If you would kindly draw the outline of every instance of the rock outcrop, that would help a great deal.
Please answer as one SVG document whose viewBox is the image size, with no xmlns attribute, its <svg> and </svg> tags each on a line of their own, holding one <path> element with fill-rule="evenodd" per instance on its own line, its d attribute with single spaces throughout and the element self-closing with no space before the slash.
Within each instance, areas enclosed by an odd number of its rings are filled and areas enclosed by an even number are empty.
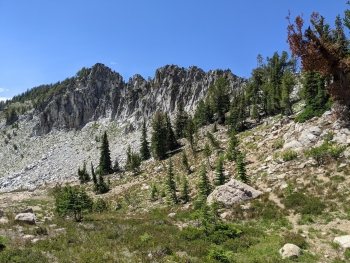
<svg viewBox="0 0 350 263">
<path fill-rule="evenodd" d="M 15 220 L 15 221 L 20 222 L 26 223 L 29 224 L 35 224 L 36 222 L 36 217 L 34 213 L 20 213 L 16 215 Z"/>
<path fill-rule="evenodd" d="M 245 79 L 237 77 L 228 70 L 217 70 L 206 72 L 194 66 L 187 69 L 174 65 L 170 65 L 157 69 L 154 78 L 146 80 L 140 75 L 135 75 L 126 82 L 120 75 L 102 64 L 98 63 L 91 68 L 78 72 L 77 76 L 65 82 L 62 89 L 44 101 L 34 115 L 38 122 L 33 131 L 33 135 L 42 135 L 57 130 L 62 130 L 83 127 L 86 123 L 103 118 L 108 118 L 120 122 L 128 121 L 138 128 L 144 119 L 150 120 L 157 110 L 165 111 L 171 114 L 175 112 L 180 101 L 184 103 L 186 112 L 193 110 L 199 100 L 204 98 L 210 85 L 214 83 L 219 76 L 226 76 L 230 82 L 230 90 L 238 89 L 245 85 Z"/>
<path fill-rule="evenodd" d="M 207 203 L 211 204 L 215 200 L 221 203 L 226 206 L 230 206 L 259 196 L 263 193 L 253 188 L 248 185 L 234 179 L 231 179 L 230 181 L 223 185 L 216 187 L 214 191 L 207 197 Z"/>
<path fill-rule="evenodd" d="M 290 258 L 297 258 L 302 254 L 302 250 L 297 246 L 296 245 L 287 243 L 287 244 L 284 245 L 279 251 L 283 259 Z"/>
</svg>

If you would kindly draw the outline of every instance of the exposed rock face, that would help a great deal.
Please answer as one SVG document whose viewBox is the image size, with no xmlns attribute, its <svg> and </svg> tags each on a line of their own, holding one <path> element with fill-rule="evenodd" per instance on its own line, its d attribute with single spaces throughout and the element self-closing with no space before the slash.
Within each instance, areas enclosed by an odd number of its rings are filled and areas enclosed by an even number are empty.
<svg viewBox="0 0 350 263">
<path fill-rule="evenodd" d="M 71 80 L 61 93 L 47 99 L 43 104 L 42 111 L 36 111 L 35 118 L 38 118 L 38 122 L 33 131 L 33 135 L 42 135 L 48 133 L 53 130 L 57 130 L 77 128 L 81 127 L 87 123 L 103 117 L 122 122 L 127 121 L 131 122 L 136 128 L 140 126 L 143 119 L 151 119 L 154 113 L 158 110 L 164 111 L 172 114 L 177 110 L 177 106 L 180 101 L 183 102 L 187 111 L 193 110 L 200 99 L 204 98 L 210 85 L 214 83 L 218 77 L 224 75 L 230 80 L 230 90 L 232 91 L 241 87 L 245 84 L 245 80 L 232 74 L 230 70 L 220 70 L 210 71 L 206 73 L 202 70 L 194 66 L 187 69 L 172 65 L 157 69 L 153 80 L 151 79 L 145 80 L 141 75 L 136 75 L 127 82 L 124 82 L 122 77 L 117 73 L 99 63 Z"/>
<path fill-rule="evenodd" d="M 340 244 L 339 245 L 343 248 L 350 248 L 350 235 L 346 235 L 346 236 L 335 237 L 334 239 L 334 243 Z"/>
<path fill-rule="evenodd" d="M 15 221 L 22 222 L 29 224 L 34 224 L 36 223 L 36 219 L 35 214 L 31 213 L 20 213 L 16 215 L 15 220 Z"/>
<path fill-rule="evenodd" d="M 226 206 L 231 206 L 237 203 L 239 203 L 259 196 L 263 193 L 257 190 L 256 190 L 248 185 L 234 179 L 231 179 L 229 182 L 223 185 L 216 187 L 214 191 L 207 197 L 207 203 L 211 203 L 215 200 L 225 205 Z"/>
<path fill-rule="evenodd" d="M 283 248 L 280 249 L 279 252 L 281 255 L 283 259 L 290 258 L 297 258 L 302 254 L 302 250 L 297 246 L 296 245 L 287 243 L 287 244 L 284 245 Z"/>
</svg>

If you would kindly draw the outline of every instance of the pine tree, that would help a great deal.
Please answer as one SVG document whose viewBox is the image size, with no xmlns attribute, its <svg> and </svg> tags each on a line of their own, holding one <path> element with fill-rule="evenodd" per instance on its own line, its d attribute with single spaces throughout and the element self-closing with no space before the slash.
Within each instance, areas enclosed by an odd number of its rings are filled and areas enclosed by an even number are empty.
<svg viewBox="0 0 350 263">
<path fill-rule="evenodd" d="M 81 184 L 88 182 L 91 180 L 90 176 L 87 171 L 86 168 L 86 163 L 84 162 L 82 170 L 81 171 L 79 167 L 78 170 L 78 176 Z"/>
<path fill-rule="evenodd" d="M 165 115 L 166 121 L 166 130 L 167 128 L 166 137 L 167 151 L 171 151 L 177 148 L 178 147 L 178 143 L 175 136 L 174 132 L 172 128 L 171 122 L 169 117 L 166 113 Z"/>
<path fill-rule="evenodd" d="M 120 170 L 120 168 L 119 163 L 117 158 L 116 157 L 113 167 L 114 172 L 116 172 Z"/>
<path fill-rule="evenodd" d="M 183 176 L 182 183 L 181 196 L 181 200 L 185 203 L 186 203 L 190 200 L 189 193 L 189 186 L 186 176 Z"/>
<path fill-rule="evenodd" d="M 220 147 L 220 142 L 215 138 L 213 134 L 208 131 L 207 132 L 207 137 L 209 140 L 213 148 L 214 147 L 215 149 L 219 149 Z"/>
<path fill-rule="evenodd" d="M 207 174 L 207 172 L 204 164 L 203 163 L 200 173 L 200 180 L 199 180 L 197 185 L 198 187 L 198 198 L 200 202 L 203 202 L 211 192 L 211 188 L 212 188 L 208 177 Z"/>
<path fill-rule="evenodd" d="M 293 113 L 291 105 L 290 96 L 290 95 L 292 92 L 295 85 L 295 82 L 293 74 L 291 73 L 289 69 L 287 69 L 284 74 L 282 78 L 282 89 L 281 106 L 284 107 L 284 113 L 288 115 L 294 114 Z"/>
<path fill-rule="evenodd" d="M 237 158 L 236 169 L 236 173 L 239 179 L 240 180 L 244 183 L 246 184 L 250 184 L 250 181 L 247 175 L 246 170 L 244 159 L 244 156 L 242 154 L 238 154 Z"/>
<path fill-rule="evenodd" d="M 104 181 L 101 170 L 99 170 L 99 174 L 98 178 L 97 189 L 96 193 L 99 194 L 103 194 L 108 192 L 109 191 L 109 187 L 108 186 Z"/>
<path fill-rule="evenodd" d="M 224 124 L 225 122 L 225 114 L 229 109 L 230 100 L 229 99 L 229 81 L 226 77 L 222 76 L 221 76 L 216 80 L 215 84 L 210 86 L 209 89 L 208 96 L 211 106 L 213 110 L 217 115 L 219 124 Z"/>
<path fill-rule="evenodd" d="M 209 159 L 212 153 L 212 152 L 208 143 L 207 141 L 205 144 L 205 146 L 203 152 L 204 155 L 207 159 L 208 166 L 209 166 L 211 170 L 212 168 L 210 163 L 210 159 Z"/>
<path fill-rule="evenodd" d="M 127 157 L 125 166 L 125 170 L 128 171 L 133 171 L 135 174 L 139 172 L 139 170 L 141 163 L 141 159 L 140 155 L 136 153 L 131 151 L 131 149 L 130 145 L 128 145 L 127 152 Z"/>
<path fill-rule="evenodd" d="M 161 112 L 157 111 L 152 121 L 152 125 L 153 131 L 151 140 L 154 157 L 158 159 L 161 159 L 165 157 L 168 150 L 167 145 L 168 147 L 167 138 L 167 126 L 165 114 Z"/>
<path fill-rule="evenodd" d="M 190 118 L 186 126 L 186 137 L 189 142 L 192 151 L 194 154 L 196 150 L 195 147 L 195 139 L 194 137 L 196 130 L 195 124 L 192 118 Z"/>
<path fill-rule="evenodd" d="M 236 161 L 237 159 L 238 152 L 239 152 L 237 148 L 239 144 L 239 142 L 234 131 L 230 133 L 230 140 L 228 149 L 226 154 L 226 158 L 230 161 Z"/>
<path fill-rule="evenodd" d="M 155 184 L 153 184 L 151 190 L 151 199 L 152 201 L 155 200 L 158 193 L 158 190 Z"/>
<path fill-rule="evenodd" d="M 177 204 L 178 202 L 177 196 L 176 193 L 176 185 L 174 177 L 172 161 L 171 158 L 169 158 L 168 171 L 166 182 L 167 189 L 169 196 L 169 201 L 174 204 Z"/>
<path fill-rule="evenodd" d="M 147 132 L 146 123 L 144 120 L 143 125 L 142 131 L 141 142 L 140 155 L 142 160 L 148 160 L 151 156 L 147 140 Z"/>
<path fill-rule="evenodd" d="M 185 113 L 184 107 L 184 103 L 181 101 L 178 105 L 178 110 L 176 115 L 175 128 L 175 134 L 177 139 L 184 138 L 185 136 L 185 128 L 187 123 L 188 117 L 188 115 L 186 111 Z"/>
<path fill-rule="evenodd" d="M 112 171 L 111 166 L 112 168 L 111 162 L 109 146 L 107 135 L 107 134 L 108 133 L 104 132 L 102 139 L 101 151 L 99 167 L 100 170 L 103 175 L 110 173 Z"/>
<path fill-rule="evenodd" d="M 91 170 L 92 178 L 94 185 L 94 191 L 96 192 L 98 187 L 98 183 L 96 175 L 94 169 L 92 162 L 91 163 Z"/>
<path fill-rule="evenodd" d="M 185 150 L 183 150 L 182 155 L 182 163 L 184 170 L 188 173 L 186 174 L 190 174 L 190 169 L 188 161 L 187 155 Z"/>
<path fill-rule="evenodd" d="M 201 127 L 209 124 L 212 122 L 213 116 L 212 110 L 208 102 L 207 104 L 202 98 L 201 100 L 199 100 L 197 107 L 195 111 L 194 117 L 194 121 L 197 127 Z"/>
<path fill-rule="evenodd" d="M 225 183 L 224 168 L 223 166 L 224 162 L 224 158 L 223 154 L 220 154 L 216 168 L 215 176 L 214 181 L 214 185 L 216 186 L 223 185 Z"/>
</svg>

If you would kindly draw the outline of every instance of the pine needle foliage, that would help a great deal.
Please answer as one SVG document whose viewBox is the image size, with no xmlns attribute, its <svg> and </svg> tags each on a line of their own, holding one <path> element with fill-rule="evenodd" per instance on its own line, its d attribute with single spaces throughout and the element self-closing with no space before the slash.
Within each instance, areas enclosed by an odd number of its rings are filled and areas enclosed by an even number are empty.
<svg viewBox="0 0 350 263">
<path fill-rule="evenodd" d="M 224 155 L 222 154 L 220 154 L 216 168 L 214 181 L 214 185 L 216 186 L 223 185 L 225 183 L 224 168 Z"/>
<path fill-rule="evenodd" d="M 245 163 L 244 161 L 244 157 L 242 153 L 239 153 L 237 157 L 236 168 L 236 174 L 238 178 L 238 179 L 244 183 L 249 185 L 250 183 L 249 177 L 247 176 Z"/>
<path fill-rule="evenodd" d="M 78 176 L 81 184 L 89 182 L 91 180 L 90 176 L 87 171 L 86 168 L 86 164 L 84 161 L 83 167 L 82 169 L 78 168 Z"/>
<path fill-rule="evenodd" d="M 173 169 L 172 159 L 170 158 L 169 157 L 168 170 L 166 181 L 166 185 L 168 194 L 168 201 L 173 204 L 178 204 L 178 199 L 176 193 L 176 184 L 174 176 Z"/>
<path fill-rule="evenodd" d="M 142 160 L 148 160 L 151 156 L 148 144 L 147 137 L 147 131 L 146 122 L 144 121 L 143 123 L 141 139 L 140 155 Z"/>
<path fill-rule="evenodd" d="M 112 172 L 111 166 L 112 167 L 111 159 L 110 155 L 109 144 L 106 131 L 105 131 L 102 137 L 101 153 L 100 155 L 99 170 L 101 171 L 102 175 L 108 174 L 108 173 Z"/>
</svg>

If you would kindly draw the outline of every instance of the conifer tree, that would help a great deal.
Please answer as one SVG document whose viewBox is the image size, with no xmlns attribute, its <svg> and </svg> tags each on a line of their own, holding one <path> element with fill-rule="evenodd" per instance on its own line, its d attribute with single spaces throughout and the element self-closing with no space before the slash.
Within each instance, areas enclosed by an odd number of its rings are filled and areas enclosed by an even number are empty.
<svg viewBox="0 0 350 263">
<path fill-rule="evenodd" d="M 212 168 L 210 163 L 210 159 L 209 159 L 212 153 L 212 152 L 208 143 L 207 141 L 205 144 L 205 146 L 203 152 L 204 155 L 207 159 L 208 166 L 209 166 L 211 170 Z"/>
<path fill-rule="evenodd" d="M 113 166 L 113 170 L 116 172 L 120 170 L 119 162 L 118 161 L 117 156 L 116 158 Z"/>
<path fill-rule="evenodd" d="M 171 157 L 170 156 L 169 160 L 167 177 L 166 182 L 167 189 L 169 196 L 169 201 L 174 204 L 177 204 L 178 202 L 177 196 L 176 193 L 176 185 L 174 177 L 172 159 L 171 161 Z"/>
<path fill-rule="evenodd" d="M 197 185 L 198 187 L 198 197 L 199 201 L 204 201 L 206 198 L 211 192 L 211 188 L 212 188 L 208 177 L 207 174 L 206 168 L 204 164 L 202 164 L 202 167 L 200 173 L 200 180 L 199 180 Z"/>
<path fill-rule="evenodd" d="M 183 176 L 182 183 L 181 196 L 181 200 L 185 203 L 186 203 L 190 200 L 189 193 L 189 186 L 188 181 L 186 177 L 187 176 Z"/>
<path fill-rule="evenodd" d="M 142 160 L 148 160 L 151 156 L 147 140 L 147 132 L 146 123 L 144 120 L 143 125 L 141 138 L 141 142 L 140 155 Z"/>
<path fill-rule="evenodd" d="M 97 191 L 98 183 L 96 175 L 94 169 L 92 162 L 91 163 L 91 170 L 92 178 L 94 185 L 94 189 L 95 193 Z"/>
<path fill-rule="evenodd" d="M 189 142 L 192 151 L 194 154 L 196 150 L 195 147 L 195 139 L 194 137 L 196 130 L 195 124 L 192 118 L 189 118 L 188 122 L 186 126 L 186 137 Z"/>
<path fill-rule="evenodd" d="M 167 138 L 168 137 L 167 130 L 167 124 L 165 116 L 165 114 L 161 112 L 157 111 L 152 121 L 152 125 L 153 131 L 151 140 L 153 152 L 155 158 L 160 159 L 164 158 L 165 157 L 168 150 L 167 145 L 168 147 Z"/>
<path fill-rule="evenodd" d="M 288 115 L 294 114 L 293 113 L 291 105 L 290 96 L 290 95 L 292 92 L 295 85 L 295 82 L 293 74 L 291 73 L 289 69 L 287 69 L 284 74 L 282 78 L 282 90 L 281 105 L 284 109 L 284 113 Z"/>
<path fill-rule="evenodd" d="M 194 121 L 198 128 L 209 124 L 212 122 L 213 116 L 212 110 L 208 102 L 207 104 L 202 98 L 201 100 L 199 100 L 197 107 L 195 111 L 194 117 Z"/>
<path fill-rule="evenodd" d="M 224 162 L 224 158 L 223 154 L 220 154 L 216 168 L 215 176 L 214 181 L 214 185 L 216 186 L 223 185 L 225 183 L 224 168 L 223 166 Z"/>
<path fill-rule="evenodd" d="M 174 132 L 172 128 L 171 122 L 169 117 L 166 113 L 165 115 L 166 121 L 166 127 L 167 131 L 166 136 L 167 150 L 170 151 L 171 151 L 177 148 L 178 147 L 178 143 L 175 136 Z"/>
<path fill-rule="evenodd" d="M 234 131 L 232 131 L 230 135 L 230 137 L 229 146 L 226 154 L 226 158 L 230 161 L 235 161 L 237 160 L 237 156 L 239 152 L 237 148 L 239 144 L 239 142 Z"/>
<path fill-rule="evenodd" d="M 190 174 L 190 169 L 188 161 L 187 155 L 185 150 L 183 150 L 182 155 L 182 163 L 184 170 L 188 173 L 186 174 Z"/>
<path fill-rule="evenodd" d="M 96 193 L 99 194 L 103 194 L 109 191 L 109 187 L 108 186 L 104 181 L 101 170 L 99 170 L 99 174 L 98 178 L 97 189 Z"/>
<path fill-rule="evenodd" d="M 151 199 L 152 201 L 155 200 L 158 193 L 158 190 L 155 184 L 153 184 L 151 190 Z"/>
<path fill-rule="evenodd" d="M 125 166 L 125 170 L 128 171 L 133 171 L 133 172 L 138 174 L 141 163 L 141 159 L 140 155 L 136 153 L 131 151 L 131 148 L 129 144 L 128 146 L 127 153 L 127 157 Z"/>
<path fill-rule="evenodd" d="M 209 89 L 208 96 L 211 106 L 213 110 L 217 115 L 219 124 L 224 124 L 225 122 L 225 114 L 229 109 L 230 100 L 229 99 L 229 81 L 226 77 L 222 76 L 221 76 L 216 80 L 215 84 L 210 86 Z"/>
<path fill-rule="evenodd" d="M 81 171 L 79 167 L 78 170 L 78 176 L 81 184 L 88 182 L 91 180 L 89 175 L 86 169 L 86 163 L 84 162 L 82 170 Z"/>
<path fill-rule="evenodd" d="M 215 138 L 213 134 L 208 131 L 207 132 L 207 137 L 209 140 L 213 148 L 214 147 L 216 149 L 220 148 L 220 142 Z"/>
<path fill-rule="evenodd" d="M 178 106 L 178 110 L 176 115 L 175 128 L 175 134 L 177 139 L 186 137 L 185 136 L 185 128 L 187 123 L 188 117 L 188 115 L 186 111 L 185 113 L 184 107 L 184 103 L 181 101 Z"/>
<path fill-rule="evenodd" d="M 112 168 L 111 162 L 109 146 L 107 135 L 106 131 L 105 131 L 102 137 L 101 153 L 100 158 L 99 168 L 103 176 L 104 175 L 109 173 L 112 171 L 111 166 Z"/>
<path fill-rule="evenodd" d="M 236 169 L 236 173 L 239 179 L 240 180 L 244 183 L 249 185 L 250 183 L 250 181 L 247 175 L 246 170 L 244 159 L 244 158 L 243 154 L 239 153 L 237 157 Z"/>
</svg>

